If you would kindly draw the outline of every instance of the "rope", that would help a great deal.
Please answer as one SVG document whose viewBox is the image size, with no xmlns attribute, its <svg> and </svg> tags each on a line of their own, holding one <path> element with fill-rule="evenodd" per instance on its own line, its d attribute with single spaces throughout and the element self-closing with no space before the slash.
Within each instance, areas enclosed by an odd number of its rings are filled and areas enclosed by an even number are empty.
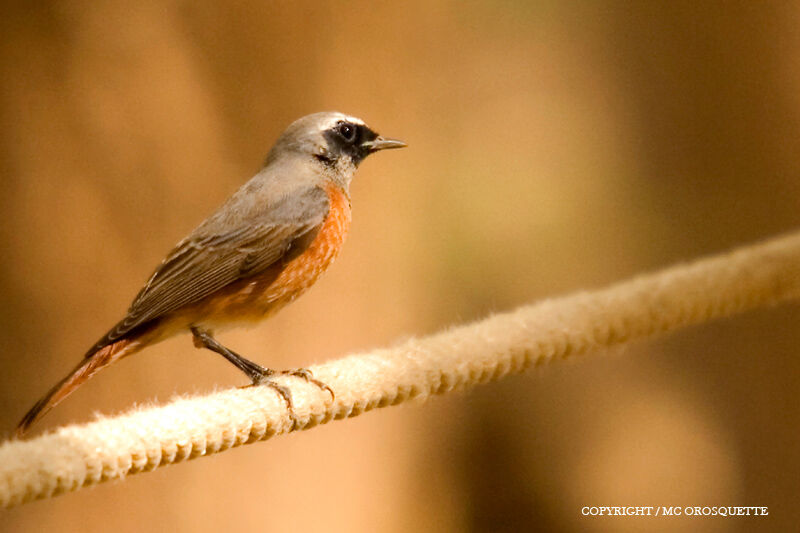
<svg viewBox="0 0 800 533">
<path fill-rule="evenodd" d="M 270 387 L 251 387 L 219 391 L 203 396 L 177 398 L 165 406 L 135 409 L 128 413 L 83 424 L 67 426 L 27 441 L 8 441 L 0 445 L 0 505 L 7 507 L 214 453 L 338 419 L 352 417 L 375 408 L 395 405 L 415 397 L 425 397 L 493 380 L 557 358 L 614 345 L 776 303 L 800 296 L 800 232 L 739 250 L 626 281 L 607 288 L 544 301 L 420 339 L 412 339 L 394 347 L 353 355 L 311 368 L 315 376 L 336 391 L 335 401 L 316 387 L 290 375 L 278 379 L 293 390 L 295 420 L 290 418 L 283 400 Z"/>
</svg>

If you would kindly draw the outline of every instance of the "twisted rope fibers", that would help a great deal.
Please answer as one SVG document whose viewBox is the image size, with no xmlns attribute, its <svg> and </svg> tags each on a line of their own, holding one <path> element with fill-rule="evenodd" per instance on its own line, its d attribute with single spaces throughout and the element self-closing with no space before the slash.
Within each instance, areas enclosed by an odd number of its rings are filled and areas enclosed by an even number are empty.
<svg viewBox="0 0 800 533">
<path fill-rule="evenodd" d="M 724 254 L 629 280 L 601 290 L 579 293 L 526 306 L 423 338 L 408 340 L 396 346 L 353 355 L 313 367 L 314 376 L 331 386 L 337 395 L 332 403 L 327 393 L 290 375 L 279 379 L 293 390 L 295 418 L 294 424 L 282 399 L 270 387 L 251 387 L 218 391 L 207 395 L 178 398 L 161 407 L 138 408 L 118 416 L 103 418 L 86 424 L 66 426 L 27 441 L 10 440 L 0 445 L 0 505 L 8 507 L 210 454 L 334 420 L 355 416 L 369 410 L 497 379 L 555 359 L 625 342 L 800 297 L 800 231 Z"/>
</svg>

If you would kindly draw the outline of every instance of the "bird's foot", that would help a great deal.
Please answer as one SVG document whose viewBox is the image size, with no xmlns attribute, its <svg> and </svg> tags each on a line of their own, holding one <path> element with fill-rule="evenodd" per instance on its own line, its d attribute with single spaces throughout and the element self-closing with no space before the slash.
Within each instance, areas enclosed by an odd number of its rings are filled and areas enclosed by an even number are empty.
<svg viewBox="0 0 800 533">
<path fill-rule="evenodd" d="M 291 370 L 286 370 L 278 373 L 285 375 L 292 375 L 303 379 L 307 382 L 315 385 L 321 390 L 326 391 L 330 394 L 332 402 L 335 398 L 335 395 L 331 387 L 325 383 L 313 377 L 313 373 L 309 369 L 303 368 Z"/>
<path fill-rule="evenodd" d="M 289 412 L 294 424 L 297 423 L 294 411 L 294 405 L 291 391 L 288 387 L 279 384 L 275 382 L 275 377 L 287 375 L 298 377 L 316 386 L 321 389 L 330 393 L 332 401 L 335 397 L 333 390 L 326 384 L 315 378 L 310 370 L 304 368 L 288 370 L 278 371 L 263 367 L 259 367 L 260 372 L 255 372 L 251 374 L 252 383 L 247 387 L 264 385 L 269 387 L 276 391 L 286 403 Z"/>
<path fill-rule="evenodd" d="M 292 421 L 293 428 L 297 426 L 297 421 L 294 410 L 294 405 L 291 390 L 285 386 L 275 382 L 274 379 L 280 373 L 268 368 L 260 367 L 262 372 L 249 374 L 253 382 L 240 388 L 246 388 L 258 386 L 266 386 L 276 391 L 285 403 L 290 417 Z"/>
</svg>

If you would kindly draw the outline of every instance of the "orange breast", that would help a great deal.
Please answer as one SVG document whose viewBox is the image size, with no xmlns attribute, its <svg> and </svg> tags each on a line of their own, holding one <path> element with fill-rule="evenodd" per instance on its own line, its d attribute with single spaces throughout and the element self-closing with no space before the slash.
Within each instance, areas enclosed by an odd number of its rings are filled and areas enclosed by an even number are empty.
<svg viewBox="0 0 800 533">
<path fill-rule="evenodd" d="M 272 314 L 299 296 L 314 284 L 337 256 L 349 228 L 351 217 L 349 199 L 337 186 L 329 185 L 326 189 L 330 203 L 330 210 L 313 241 L 309 244 L 305 251 L 285 264 L 278 264 L 253 277 L 236 282 L 205 299 L 179 311 L 170 318 L 171 330 L 182 329 L 191 325 L 196 325 L 214 330 L 237 323 L 258 321 Z"/>
<path fill-rule="evenodd" d="M 298 296 L 312 286 L 337 256 L 348 231 L 351 219 L 351 213 L 349 199 L 338 187 L 331 185 L 326 189 L 330 202 L 330 210 L 316 237 L 305 251 L 287 264 L 274 281 L 268 287 L 263 296 L 263 302 L 271 307 L 277 304 L 284 305 Z"/>
</svg>

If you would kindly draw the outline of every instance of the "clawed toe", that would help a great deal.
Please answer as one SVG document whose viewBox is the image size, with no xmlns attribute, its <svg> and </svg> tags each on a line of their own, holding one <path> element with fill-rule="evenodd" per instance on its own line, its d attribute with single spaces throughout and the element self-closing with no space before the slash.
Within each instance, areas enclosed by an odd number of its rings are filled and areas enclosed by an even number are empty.
<svg viewBox="0 0 800 533">
<path fill-rule="evenodd" d="M 298 377 L 316 386 L 320 389 L 329 393 L 331 397 L 331 401 L 335 399 L 335 394 L 331 387 L 325 383 L 313 377 L 313 373 L 309 369 L 303 368 L 281 371 L 276 371 L 269 369 L 263 369 L 262 373 L 257 374 L 252 376 L 252 384 L 245 387 L 264 385 L 270 386 L 284 398 L 290 410 L 294 407 L 293 406 L 290 388 L 278 384 L 274 381 L 277 376 L 284 375 L 288 375 Z"/>
<path fill-rule="evenodd" d="M 298 369 L 285 371 L 284 373 L 290 375 L 302 378 L 307 382 L 312 383 L 320 389 L 328 392 L 331 396 L 331 400 L 335 400 L 335 395 L 333 391 L 330 386 L 323 382 L 313 377 L 313 373 L 308 369 L 304 368 L 300 368 Z"/>
<path fill-rule="evenodd" d="M 265 384 L 276 391 L 283 399 L 286 402 L 288 410 L 293 413 L 294 407 L 291 390 L 287 387 L 278 384 L 273 381 L 268 380 L 259 384 Z"/>
<path fill-rule="evenodd" d="M 283 400 L 285 402 L 289 416 L 292 422 L 292 431 L 297 427 L 297 418 L 295 414 L 291 390 L 287 387 L 276 383 L 273 379 L 274 374 L 270 373 L 262 376 L 254 378 L 252 383 L 244 387 L 262 386 L 266 386 L 276 391 Z"/>
<path fill-rule="evenodd" d="M 309 382 L 313 377 L 313 373 L 309 369 L 303 368 L 297 368 L 299 369 L 287 370 L 282 373 L 292 375 L 303 379 Z"/>
</svg>

